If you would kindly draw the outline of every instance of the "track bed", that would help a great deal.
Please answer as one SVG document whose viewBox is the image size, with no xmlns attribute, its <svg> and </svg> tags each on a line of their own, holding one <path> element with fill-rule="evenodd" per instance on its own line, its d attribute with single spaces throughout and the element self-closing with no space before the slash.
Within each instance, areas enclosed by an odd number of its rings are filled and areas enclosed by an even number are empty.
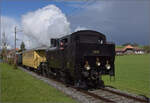
<svg viewBox="0 0 150 103">
<path fill-rule="evenodd" d="M 108 88 L 108 87 L 103 89 L 91 90 L 88 91 L 80 89 L 70 86 L 68 87 L 63 83 L 55 79 L 47 78 L 37 74 L 36 73 L 25 69 L 26 68 L 20 67 L 18 67 L 22 70 L 41 80 L 58 89 L 59 90 L 75 99 L 76 99 L 81 103 L 109 103 L 107 102 L 114 103 L 148 103 L 148 100 L 147 99 L 140 96 L 138 96 L 131 94 L 122 92 L 116 89 Z"/>
</svg>

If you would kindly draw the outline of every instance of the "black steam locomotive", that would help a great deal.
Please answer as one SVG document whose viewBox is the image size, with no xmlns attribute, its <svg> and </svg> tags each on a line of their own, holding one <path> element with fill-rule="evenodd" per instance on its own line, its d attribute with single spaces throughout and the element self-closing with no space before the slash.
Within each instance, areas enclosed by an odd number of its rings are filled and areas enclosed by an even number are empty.
<svg viewBox="0 0 150 103">
<path fill-rule="evenodd" d="M 102 79 L 101 78 L 102 75 L 106 75 L 115 76 L 114 59 L 115 61 L 115 44 L 106 42 L 106 36 L 101 33 L 95 31 L 87 30 L 81 30 L 83 31 L 78 31 L 66 36 L 59 38 L 51 39 L 51 46 L 50 48 L 46 50 L 46 59 L 47 61 L 42 63 L 39 67 L 39 71 L 45 76 L 49 76 L 53 75 L 63 81 L 69 84 L 75 85 L 77 87 L 86 89 L 91 88 L 95 88 L 104 87 L 104 83 Z"/>
</svg>

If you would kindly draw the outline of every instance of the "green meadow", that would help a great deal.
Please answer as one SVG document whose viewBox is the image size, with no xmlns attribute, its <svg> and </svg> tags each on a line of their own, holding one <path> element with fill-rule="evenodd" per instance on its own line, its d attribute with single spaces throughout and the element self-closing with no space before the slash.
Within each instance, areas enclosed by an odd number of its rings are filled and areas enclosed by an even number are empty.
<svg viewBox="0 0 150 103">
<path fill-rule="evenodd" d="M 1 84 L 0 82 L 1 91 L 0 102 L 5 103 L 46 103 L 44 102 L 51 103 L 77 103 L 77 101 L 73 100 L 71 97 L 67 96 L 61 92 L 50 86 L 42 81 L 35 78 L 19 69 L 13 69 L 13 67 L 7 64 L 1 63 L 0 64 L 0 76 L 1 76 L 0 80 Z"/>
<path fill-rule="evenodd" d="M 4 103 L 7 102 L 13 103 L 13 102 L 17 103 L 26 102 L 40 102 L 59 103 L 76 103 L 78 102 L 72 99 L 72 98 L 67 96 L 61 92 L 52 87 L 40 80 L 38 80 L 25 72 L 24 72 L 19 69 L 13 69 L 13 67 L 7 64 L 1 63 L 0 64 L 0 78 L 1 96 L 0 101 Z M 115 81 L 110 81 L 110 80 L 109 76 L 103 76 L 103 80 L 104 80 L 106 85 L 110 85 L 116 88 L 121 90 L 126 91 L 137 94 L 144 95 L 150 97 L 150 54 L 146 54 L 144 55 L 134 55 L 116 56 L 115 63 L 115 71 L 116 75 L 115 77 Z"/>
<path fill-rule="evenodd" d="M 115 63 L 115 71 L 116 75 L 115 77 L 115 81 L 110 81 L 110 80 L 109 76 L 103 76 L 103 80 L 104 80 L 106 85 L 110 85 L 121 90 L 126 91 L 137 94 L 142 95 L 144 95 L 150 97 L 150 54 L 147 54 L 143 55 L 130 55 L 120 56 L 116 56 Z"/>
</svg>

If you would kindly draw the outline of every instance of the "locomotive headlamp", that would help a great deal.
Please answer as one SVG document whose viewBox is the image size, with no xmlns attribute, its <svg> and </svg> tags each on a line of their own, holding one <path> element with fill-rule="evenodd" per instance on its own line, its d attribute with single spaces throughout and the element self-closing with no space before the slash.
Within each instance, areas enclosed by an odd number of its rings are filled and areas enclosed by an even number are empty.
<svg viewBox="0 0 150 103">
<path fill-rule="evenodd" d="M 111 67 L 108 61 L 107 62 L 105 66 L 108 71 Z"/>
<path fill-rule="evenodd" d="M 97 66 L 100 66 L 101 65 L 99 61 L 97 64 Z"/>
<path fill-rule="evenodd" d="M 89 70 L 90 70 L 90 66 L 87 66 L 86 69 Z"/>
<path fill-rule="evenodd" d="M 97 66 L 100 66 L 101 64 L 99 58 L 96 58 L 96 62 Z"/>
<path fill-rule="evenodd" d="M 84 66 L 86 70 L 90 70 L 90 64 L 89 66 L 88 61 L 86 61 Z"/>
</svg>

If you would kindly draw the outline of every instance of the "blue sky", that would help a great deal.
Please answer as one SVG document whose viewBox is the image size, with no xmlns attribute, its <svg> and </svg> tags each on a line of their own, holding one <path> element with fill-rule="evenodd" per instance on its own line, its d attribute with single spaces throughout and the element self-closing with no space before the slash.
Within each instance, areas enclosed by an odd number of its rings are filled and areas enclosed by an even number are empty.
<svg viewBox="0 0 150 103">
<path fill-rule="evenodd" d="M 122 44 L 127 42 L 131 42 L 136 43 L 143 45 L 148 44 L 150 43 L 150 0 L 124 0 L 126 1 L 118 0 L 95 0 L 86 2 L 86 1 L 69 1 L 60 2 L 52 0 L 5 0 L 1 0 L 1 16 L 6 16 L 14 19 L 19 22 L 21 22 L 21 19 L 22 15 L 26 14 L 26 13 L 34 11 L 40 8 L 42 8 L 50 4 L 56 5 L 66 16 L 68 21 L 70 22 L 70 25 L 72 32 L 77 28 L 83 28 L 95 30 L 103 33 L 107 36 L 108 40 L 115 42 L 117 44 Z"/>
<path fill-rule="evenodd" d="M 77 12 L 79 10 L 81 10 L 81 8 L 73 6 L 71 5 L 76 5 L 74 4 L 81 5 L 85 3 L 85 2 L 80 1 L 76 2 L 61 2 L 46 0 L 29 0 L 31 1 L 23 0 L 2 0 L 1 3 L 2 3 L 1 6 L 1 15 L 6 16 L 12 17 L 18 20 L 20 20 L 22 15 L 28 12 L 34 11 L 45 6 L 50 5 L 48 4 L 53 4 L 60 8 L 62 11 L 63 12 L 67 15 L 70 16 L 68 15 L 72 15 L 72 13 Z"/>
</svg>

